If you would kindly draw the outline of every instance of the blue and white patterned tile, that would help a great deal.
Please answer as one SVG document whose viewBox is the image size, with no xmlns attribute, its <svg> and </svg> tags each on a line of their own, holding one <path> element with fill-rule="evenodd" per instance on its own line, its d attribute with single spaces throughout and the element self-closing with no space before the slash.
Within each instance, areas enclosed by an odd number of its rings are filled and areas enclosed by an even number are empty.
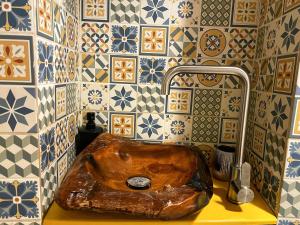
<svg viewBox="0 0 300 225">
<path fill-rule="evenodd" d="M 111 30 L 112 35 L 111 36 L 112 43 L 111 44 L 111 52 L 116 53 L 129 54 L 133 54 L 138 52 L 139 35 L 138 26 L 118 25 L 112 25 Z"/>
<path fill-rule="evenodd" d="M 55 132 L 55 146 L 56 158 L 58 158 L 63 154 L 64 154 L 69 146 L 68 137 L 68 117 L 65 117 L 56 123 Z"/>
<path fill-rule="evenodd" d="M 155 141 L 159 140 L 159 141 L 163 139 L 164 121 L 164 115 L 162 114 L 155 114 L 146 113 L 142 114 L 138 114 L 137 117 L 137 139 L 146 140 L 151 140 Z"/>
<path fill-rule="evenodd" d="M 111 3 L 110 8 L 111 15 L 111 19 L 110 21 L 114 23 L 123 23 L 134 24 L 138 24 L 140 20 L 140 1 L 138 0 L 111 0 L 110 3 Z"/>
<path fill-rule="evenodd" d="M 193 89 L 184 88 L 173 88 L 170 90 L 170 94 L 167 96 L 166 103 L 166 113 L 175 114 L 190 114 L 192 113 L 193 97 Z"/>
<path fill-rule="evenodd" d="M 40 158 L 41 167 L 40 165 L 41 171 L 45 171 L 48 168 L 55 162 L 56 158 L 56 140 L 55 129 L 56 128 L 52 127 L 41 133 L 39 137 L 40 141 L 40 154 L 41 160 Z"/>
<path fill-rule="evenodd" d="M 288 149 L 286 158 L 286 162 L 285 177 L 289 178 L 298 179 L 300 178 L 300 141 L 297 139 L 289 139 L 288 144 Z"/>
<path fill-rule="evenodd" d="M 3 32 L 23 32 L 21 33 L 27 32 L 25 33 L 30 32 L 33 30 L 34 24 L 33 18 L 33 14 L 35 10 L 33 5 L 34 1 L 32 0 L 26 0 L 19 2 L 20 1 L 17 2 L 13 0 L 8 0 L 6 1 L 1 1 L 0 14 L 2 15 L 0 23 L 0 31 Z"/>
<path fill-rule="evenodd" d="M 81 93 L 82 103 L 81 105 L 83 110 L 92 110 L 103 111 L 108 110 L 109 100 L 109 92 L 108 85 L 106 85 L 98 83 L 83 83 L 82 86 Z"/>
<path fill-rule="evenodd" d="M 15 135 L 4 135 L 2 134 L 0 138 L 0 179 L 11 178 L 15 179 L 24 178 L 30 178 L 30 177 L 34 178 L 39 176 L 39 152 L 38 139 L 37 135 L 19 135 L 21 134 Z"/>
<path fill-rule="evenodd" d="M 294 101 L 293 111 L 292 126 L 291 124 L 290 136 L 295 138 L 300 136 L 300 105 L 300 101 L 299 97 L 296 97 Z"/>
<path fill-rule="evenodd" d="M 1 86 L 0 109 L 0 130 L 3 132 L 24 132 L 33 133 L 37 131 L 37 119 L 36 92 L 35 88 L 17 87 Z"/>
<path fill-rule="evenodd" d="M 300 184 L 299 180 L 291 180 L 285 179 L 287 180 L 283 180 L 283 183 L 281 193 L 281 199 L 280 203 L 279 216 L 283 217 L 294 218 L 299 218 L 300 216 Z"/>
<path fill-rule="evenodd" d="M 147 113 L 145 112 L 154 113 L 163 113 L 165 108 L 165 96 L 161 95 L 161 87 L 157 85 L 139 85 L 138 88 L 137 107 L 137 111 L 140 112 Z"/>
<path fill-rule="evenodd" d="M 46 86 L 42 87 L 38 87 L 38 119 L 39 129 L 42 129 L 51 125 L 55 120 L 55 90 L 54 86 Z"/>
<path fill-rule="evenodd" d="M 162 79 L 164 75 L 167 70 L 167 60 L 166 58 L 154 57 L 141 57 L 139 61 L 139 75 L 138 79 L 140 84 L 161 84 Z"/>
<path fill-rule="evenodd" d="M 170 5 L 169 0 L 141 0 L 141 19 L 140 23 L 143 24 L 162 25 L 167 25 L 169 24 L 169 20 L 170 14 L 169 7 Z"/>
<path fill-rule="evenodd" d="M 38 79 L 39 83 L 50 83 L 54 82 L 54 56 L 53 58 L 54 52 L 54 46 L 51 44 L 47 42 L 42 41 L 38 41 Z"/>
<path fill-rule="evenodd" d="M 187 0 L 170 0 L 170 12 L 175 12 L 170 15 L 170 24 L 173 24 L 187 26 L 199 26 L 201 6 L 200 8 L 201 3 L 200 0 L 193 0 L 195 1 Z"/>
<path fill-rule="evenodd" d="M 110 87 L 110 111 L 127 112 L 134 112 L 136 111 L 137 101 L 137 86 L 135 85 L 123 85 L 119 84 L 115 85 L 111 84 Z"/>
<path fill-rule="evenodd" d="M 299 219 L 286 218 L 278 217 L 277 225 L 298 225 L 300 221 L 299 220 Z"/>
<path fill-rule="evenodd" d="M 18 180 L 6 179 L 4 180 L 0 180 L 0 195 L 1 203 L 0 201 L 1 214 L 0 216 L 1 220 L 14 220 L 17 222 L 30 221 L 34 220 L 41 219 L 40 198 L 40 179 L 26 179 Z"/>
<path fill-rule="evenodd" d="M 183 142 L 190 141 L 191 139 L 191 135 L 192 131 L 191 126 L 192 128 L 192 118 L 191 116 L 183 115 L 172 115 L 166 114 L 165 116 L 164 131 L 164 141 L 167 142 Z"/>
</svg>

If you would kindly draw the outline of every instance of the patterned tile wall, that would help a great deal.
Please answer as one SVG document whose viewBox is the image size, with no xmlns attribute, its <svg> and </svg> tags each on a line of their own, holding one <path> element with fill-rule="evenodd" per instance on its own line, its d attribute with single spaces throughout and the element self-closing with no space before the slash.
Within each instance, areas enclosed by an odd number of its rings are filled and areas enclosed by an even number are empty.
<svg viewBox="0 0 300 225">
<path fill-rule="evenodd" d="M 80 87 L 78 79 L 79 75 L 79 54 L 78 47 L 79 15 L 79 0 L 24 0 L 20 1 L 10 0 L 0 0 L 0 63 L 0 150 L 0 219 L 3 224 L 41 224 L 42 218 L 53 200 L 53 195 L 59 182 L 63 179 L 65 173 L 73 162 L 75 153 L 74 143 L 77 130 L 77 122 L 79 106 L 78 102 Z"/>
</svg>

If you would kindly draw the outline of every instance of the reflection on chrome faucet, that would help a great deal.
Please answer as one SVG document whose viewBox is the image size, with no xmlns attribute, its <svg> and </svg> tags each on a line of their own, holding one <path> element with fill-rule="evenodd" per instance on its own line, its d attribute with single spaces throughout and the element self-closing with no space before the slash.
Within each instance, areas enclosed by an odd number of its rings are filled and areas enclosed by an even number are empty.
<svg viewBox="0 0 300 225">
<path fill-rule="evenodd" d="M 168 95 L 170 92 L 170 87 L 172 79 L 177 75 L 182 74 L 210 74 L 231 75 L 238 76 L 242 81 L 242 94 L 241 98 L 242 102 L 242 111 L 241 116 L 239 120 L 240 128 L 240 136 L 238 140 L 238 145 L 234 164 L 231 167 L 231 174 L 227 196 L 230 201 L 239 204 L 252 201 L 254 197 L 254 193 L 250 188 L 250 176 L 251 166 L 247 162 L 243 162 L 244 149 L 247 118 L 248 107 L 249 103 L 250 89 L 250 81 L 248 76 L 246 72 L 241 69 L 236 67 L 222 66 L 208 66 L 198 65 L 194 66 L 190 65 L 184 65 L 171 68 L 164 76 L 162 82 L 161 90 L 161 94 Z"/>
</svg>

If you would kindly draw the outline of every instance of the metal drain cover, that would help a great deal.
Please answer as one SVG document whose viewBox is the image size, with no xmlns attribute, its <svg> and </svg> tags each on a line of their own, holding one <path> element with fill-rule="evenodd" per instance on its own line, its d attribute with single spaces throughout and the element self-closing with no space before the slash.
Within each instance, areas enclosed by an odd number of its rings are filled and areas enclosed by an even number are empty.
<svg viewBox="0 0 300 225">
<path fill-rule="evenodd" d="M 149 178 L 141 176 L 134 176 L 136 177 L 131 177 L 127 179 L 127 186 L 133 189 L 140 190 L 144 190 L 150 188 L 151 184 L 151 180 Z"/>
</svg>

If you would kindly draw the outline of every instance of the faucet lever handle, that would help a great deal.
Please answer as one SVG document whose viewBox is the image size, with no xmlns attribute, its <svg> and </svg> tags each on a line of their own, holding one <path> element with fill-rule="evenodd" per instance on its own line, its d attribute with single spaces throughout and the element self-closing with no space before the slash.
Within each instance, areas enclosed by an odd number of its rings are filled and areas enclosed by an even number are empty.
<svg viewBox="0 0 300 225">
<path fill-rule="evenodd" d="M 250 187 L 250 183 L 251 171 L 251 165 L 249 163 L 245 162 L 242 164 L 241 173 L 241 187 Z"/>
</svg>

